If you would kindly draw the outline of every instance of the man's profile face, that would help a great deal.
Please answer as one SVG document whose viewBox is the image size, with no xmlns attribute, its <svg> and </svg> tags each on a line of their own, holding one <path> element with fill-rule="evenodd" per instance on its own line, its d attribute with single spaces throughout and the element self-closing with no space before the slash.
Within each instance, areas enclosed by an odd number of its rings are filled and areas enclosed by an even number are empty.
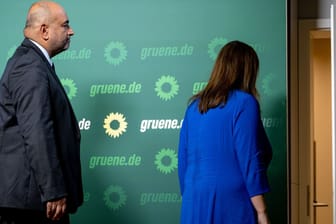
<svg viewBox="0 0 336 224">
<path fill-rule="evenodd" d="M 74 33 L 71 27 L 70 27 L 68 18 L 64 10 L 63 9 L 59 9 L 53 14 L 54 18 L 53 22 L 51 23 L 49 27 L 50 37 L 50 43 L 49 45 L 52 50 L 52 56 L 54 56 L 59 53 L 69 48 L 70 44 L 70 37 L 75 34 Z"/>
</svg>

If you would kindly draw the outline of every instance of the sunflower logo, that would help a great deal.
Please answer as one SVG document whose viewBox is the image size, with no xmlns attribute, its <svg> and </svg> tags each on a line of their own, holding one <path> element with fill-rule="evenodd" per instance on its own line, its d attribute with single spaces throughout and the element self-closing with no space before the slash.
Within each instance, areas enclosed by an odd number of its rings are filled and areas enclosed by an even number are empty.
<svg viewBox="0 0 336 224">
<path fill-rule="evenodd" d="M 77 88 L 73 80 L 71 79 L 65 78 L 64 80 L 63 78 L 60 80 L 63 86 L 66 91 L 67 95 L 70 100 L 76 96 L 77 92 Z"/>
<path fill-rule="evenodd" d="M 105 201 L 105 205 L 110 209 L 114 211 L 118 210 L 120 208 L 126 204 L 127 196 L 125 192 L 122 188 L 122 187 L 115 185 L 111 185 L 104 191 L 104 195 L 103 200 Z"/>
<path fill-rule="evenodd" d="M 220 48 L 222 48 L 227 42 L 228 44 L 228 40 L 224 38 L 214 38 L 208 45 L 208 53 L 211 59 L 215 60 L 218 54 Z"/>
<path fill-rule="evenodd" d="M 155 91 L 157 92 L 157 96 L 158 96 L 163 100 L 165 101 L 170 100 L 176 95 L 177 95 L 179 90 L 179 86 L 176 79 L 173 77 L 168 75 L 166 76 L 161 76 L 157 81 L 155 84 Z"/>
<path fill-rule="evenodd" d="M 89 201 L 91 196 L 89 192 L 85 192 L 84 195 L 84 200 L 85 202 Z"/>
<path fill-rule="evenodd" d="M 12 57 L 15 52 L 16 48 L 18 47 L 14 45 L 14 46 L 11 47 L 7 53 L 7 57 L 6 60 L 7 60 Z"/>
<path fill-rule="evenodd" d="M 163 173 L 166 174 L 173 172 L 177 167 L 178 163 L 177 155 L 174 150 L 170 149 L 166 149 L 164 148 L 160 150 L 155 157 L 155 162 L 154 162 L 156 165 L 158 170 Z"/>
<path fill-rule="evenodd" d="M 125 119 L 124 115 L 119 113 L 110 113 L 104 120 L 104 127 L 106 131 L 105 131 L 110 137 L 117 138 L 124 132 L 126 132 L 126 129 L 128 124 Z"/>
<path fill-rule="evenodd" d="M 117 42 L 111 42 L 106 46 L 104 56 L 107 62 L 115 66 L 119 65 L 122 61 L 126 60 L 127 55 L 127 51 L 125 45 L 121 42 L 115 41 Z"/>
<path fill-rule="evenodd" d="M 269 96 L 272 95 L 279 85 L 279 80 L 276 80 L 276 78 L 275 74 L 271 73 L 267 75 L 262 79 L 262 88 L 264 93 Z"/>
</svg>

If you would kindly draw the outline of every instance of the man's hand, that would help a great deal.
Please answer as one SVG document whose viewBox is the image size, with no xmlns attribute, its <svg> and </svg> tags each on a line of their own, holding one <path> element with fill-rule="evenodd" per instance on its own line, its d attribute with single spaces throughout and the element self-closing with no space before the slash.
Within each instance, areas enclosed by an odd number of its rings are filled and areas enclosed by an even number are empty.
<svg viewBox="0 0 336 224">
<path fill-rule="evenodd" d="M 66 207 L 66 198 L 60 198 L 60 199 L 53 201 L 51 201 L 47 202 L 46 207 L 46 214 L 47 218 L 48 218 L 54 221 L 58 220 L 63 217 L 64 213 L 65 215 Z"/>
</svg>

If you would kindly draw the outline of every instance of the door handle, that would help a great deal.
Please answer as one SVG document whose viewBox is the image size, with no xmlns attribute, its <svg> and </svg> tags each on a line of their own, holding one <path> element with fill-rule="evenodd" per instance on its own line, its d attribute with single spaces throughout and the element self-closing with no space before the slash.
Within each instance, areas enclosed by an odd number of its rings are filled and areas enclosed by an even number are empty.
<svg viewBox="0 0 336 224">
<path fill-rule="evenodd" d="M 330 206 L 326 203 L 322 203 L 314 201 L 313 204 L 314 207 L 327 207 Z"/>
<path fill-rule="evenodd" d="M 313 142 L 313 165 L 312 163 L 313 169 L 313 198 L 316 199 L 316 161 L 315 163 L 316 159 L 316 144 L 317 144 L 315 140 Z M 327 207 L 330 206 L 326 203 L 317 202 L 316 200 L 313 200 L 313 207 Z"/>
</svg>

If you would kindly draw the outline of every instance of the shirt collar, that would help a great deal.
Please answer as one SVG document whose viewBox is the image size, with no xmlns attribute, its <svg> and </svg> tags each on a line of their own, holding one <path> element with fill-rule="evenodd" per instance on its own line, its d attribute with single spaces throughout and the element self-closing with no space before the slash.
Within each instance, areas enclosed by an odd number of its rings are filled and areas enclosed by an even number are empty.
<svg viewBox="0 0 336 224">
<path fill-rule="evenodd" d="M 45 48 L 44 49 L 41 45 L 34 41 L 30 39 L 29 39 L 32 43 L 36 45 L 42 52 L 43 54 L 46 58 L 52 67 L 53 62 L 52 62 L 50 57 L 48 53 Z"/>
</svg>

